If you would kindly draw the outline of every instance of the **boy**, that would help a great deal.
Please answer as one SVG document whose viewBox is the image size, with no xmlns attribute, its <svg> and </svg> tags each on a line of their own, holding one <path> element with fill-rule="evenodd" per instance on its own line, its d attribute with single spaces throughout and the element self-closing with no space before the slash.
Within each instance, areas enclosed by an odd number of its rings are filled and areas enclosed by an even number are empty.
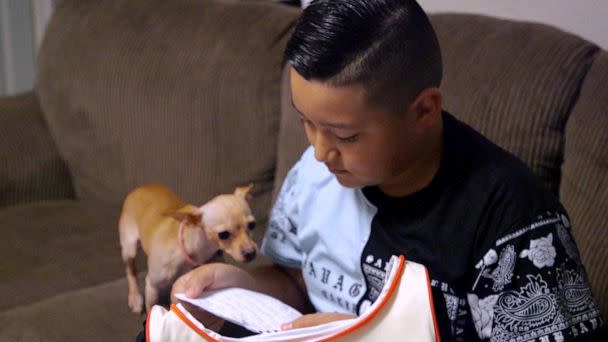
<svg viewBox="0 0 608 342">
<path fill-rule="evenodd" d="M 356 316 L 377 299 L 390 255 L 406 254 L 407 259 L 425 265 L 429 270 L 440 336 L 444 340 L 522 340 L 563 341 L 590 337 L 602 324 L 598 307 L 591 293 L 572 235 L 566 212 L 557 199 L 531 174 L 524 164 L 442 110 L 439 87 L 442 75 L 441 52 L 432 26 L 417 2 L 405 0 L 321 0 L 313 2 L 301 15 L 284 54 L 290 66 L 293 105 L 298 111 L 311 146 L 288 174 L 272 212 L 261 251 L 279 265 L 251 275 L 238 267 L 221 264 L 207 264 L 178 279 L 173 291 L 195 296 L 206 290 L 232 286 L 244 287 L 266 292 L 304 311 L 310 302 L 317 312 L 285 325 L 285 329 L 308 326 Z"/>
</svg>

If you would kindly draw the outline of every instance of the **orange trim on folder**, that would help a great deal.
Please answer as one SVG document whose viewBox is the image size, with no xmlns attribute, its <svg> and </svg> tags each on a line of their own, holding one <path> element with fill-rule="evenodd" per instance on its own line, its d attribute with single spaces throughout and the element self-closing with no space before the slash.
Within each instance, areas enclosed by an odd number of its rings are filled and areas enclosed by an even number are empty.
<svg viewBox="0 0 608 342">
<path fill-rule="evenodd" d="M 194 324 L 179 310 L 175 304 L 171 304 L 171 311 L 172 311 L 185 323 L 192 329 L 206 340 L 208 341 L 215 342 L 220 342 L 206 333 Z"/>
<path fill-rule="evenodd" d="M 146 337 L 146 341 L 149 342 L 150 342 L 150 319 L 152 310 L 152 306 L 147 313 L 146 324 L 146 333 L 145 331 Z"/>
<path fill-rule="evenodd" d="M 427 280 L 427 285 L 429 297 L 430 304 L 431 306 L 431 310 L 433 318 L 434 328 L 436 336 L 436 341 L 439 342 L 441 341 L 441 339 L 438 327 L 436 316 L 435 309 L 430 281 L 430 277 L 428 271 L 425 267 L 425 271 Z"/>
<path fill-rule="evenodd" d="M 399 258 L 399 268 L 395 277 L 389 288 L 388 293 L 383 299 L 376 309 L 368 316 L 363 320 L 354 325 L 347 328 L 319 341 L 328 341 L 336 338 L 341 337 L 354 331 L 361 327 L 377 316 L 377 315 L 384 306 L 393 295 L 401 279 L 405 266 L 405 258 L 402 254 Z"/>
</svg>

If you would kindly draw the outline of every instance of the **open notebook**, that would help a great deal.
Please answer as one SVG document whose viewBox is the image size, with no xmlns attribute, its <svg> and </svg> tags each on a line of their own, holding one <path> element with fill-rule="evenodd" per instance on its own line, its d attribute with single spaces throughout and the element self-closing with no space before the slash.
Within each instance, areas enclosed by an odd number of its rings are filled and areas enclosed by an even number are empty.
<svg viewBox="0 0 608 342">
<path fill-rule="evenodd" d="M 228 321 L 241 326 L 251 331 L 259 333 L 267 333 L 280 331 L 281 324 L 290 322 L 302 316 L 302 314 L 288 305 L 270 296 L 257 292 L 240 288 L 228 288 L 224 289 L 206 292 L 201 297 L 193 299 L 188 298 L 183 294 L 177 294 L 176 297 L 182 301 L 187 302 Z"/>
<path fill-rule="evenodd" d="M 181 304 L 173 305 L 169 311 L 159 306 L 154 306 L 149 314 L 147 322 L 147 341 L 220 341 L 224 342 L 251 341 L 279 342 L 286 341 L 324 341 L 339 338 L 346 341 L 378 340 L 434 341 L 438 338 L 428 283 L 428 275 L 425 267 L 415 263 L 406 262 L 404 257 L 392 257 L 385 281 L 385 285 L 378 299 L 357 318 L 332 322 L 312 327 L 281 331 L 280 326 L 301 316 L 301 313 L 282 302 L 267 295 L 239 288 L 231 288 L 207 292 L 199 298 L 186 298 L 182 293 L 176 296 L 181 300 L 187 302 L 226 320 L 259 334 L 239 338 L 227 337 L 207 328 L 187 311 Z"/>
</svg>

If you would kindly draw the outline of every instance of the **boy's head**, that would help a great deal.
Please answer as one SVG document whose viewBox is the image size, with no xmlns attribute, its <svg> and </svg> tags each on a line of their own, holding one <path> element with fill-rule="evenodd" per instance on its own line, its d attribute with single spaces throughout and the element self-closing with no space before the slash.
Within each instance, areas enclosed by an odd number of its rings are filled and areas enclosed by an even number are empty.
<svg viewBox="0 0 608 342">
<path fill-rule="evenodd" d="M 378 185 L 388 193 L 402 193 L 404 189 L 395 191 L 388 189 L 390 183 L 399 187 L 406 183 L 419 183 L 426 175 L 429 163 L 435 163 L 438 158 L 434 154 L 440 135 L 441 96 L 438 89 L 442 74 L 441 55 L 436 36 L 427 16 L 415 1 L 401 0 L 317 0 L 304 10 L 287 45 L 285 56 L 291 67 L 292 100 L 303 121 L 308 139 L 315 149 L 316 158 L 325 163 L 341 184 L 352 187 Z"/>
<path fill-rule="evenodd" d="M 435 32 L 422 8 L 414 0 L 317 0 L 303 11 L 285 51 L 285 58 L 304 79 L 322 81 L 335 86 L 341 86 L 356 83 L 363 84 L 369 102 L 397 110 L 402 109 L 413 100 L 424 88 L 439 87 L 442 77 L 442 58 Z"/>
</svg>

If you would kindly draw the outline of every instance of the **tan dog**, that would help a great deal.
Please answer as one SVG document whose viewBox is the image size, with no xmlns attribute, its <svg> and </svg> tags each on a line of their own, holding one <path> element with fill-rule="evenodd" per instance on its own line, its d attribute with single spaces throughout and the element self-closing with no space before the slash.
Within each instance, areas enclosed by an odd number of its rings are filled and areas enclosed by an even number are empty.
<svg viewBox="0 0 608 342">
<path fill-rule="evenodd" d="M 160 185 L 148 185 L 136 189 L 127 196 L 123 205 L 119 223 L 119 231 L 122 254 L 129 286 L 128 303 L 133 312 L 140 313 L 143 308 L 143 301 L 138 287 L 134 263 L 139 241 L 147 257 L 148 271 L 145 281 L 145 299 L 146 309 L 157 303 L 161 297 L 168 294 L 176 278 L 212 258 L 221 250 L 231 255 L 236 261 L 247 262 L 255 259 L 257 247 L 251 239 L 250 232 L 255 226 L 255 221 L 247 202 L 252 185 L 244 187 L 238 187 L 233 194 L 218 195 L 200 208 L 183 202 L 167 188 Z"/>
</svg>

